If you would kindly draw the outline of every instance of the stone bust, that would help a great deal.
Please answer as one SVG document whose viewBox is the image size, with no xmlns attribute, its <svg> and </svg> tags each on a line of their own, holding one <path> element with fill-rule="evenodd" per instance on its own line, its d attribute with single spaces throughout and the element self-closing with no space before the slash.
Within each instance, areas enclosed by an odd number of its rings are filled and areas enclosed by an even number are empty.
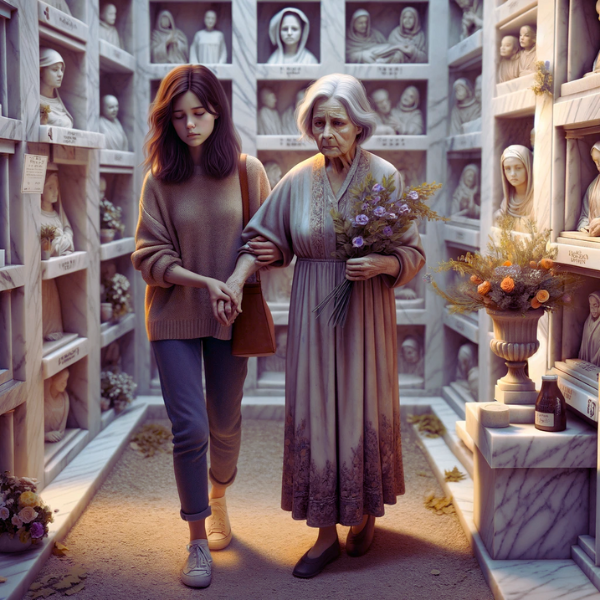
<svg viewBox="0 0 600 600">
<path fill-rule="evenodd" d="M 280 165 L 275 161 L 271 160 L 264 163 L 264 168 L 268 178 L 271 190 L 276 186 L 283 176 L 282 170 Z"/>
<path fill-rule="evenodd" d="M 465 78 L 458 78 L 453 85 L 454 99 L 455 101 L 452 109 L 450 121 L 450 135 L 459 135 L 463 133 L 463 125 L 481 117 L 481 103 L 477 98 L 473 85 L 469 79 Z"/>
<path fill-rule="evenodd" d="M 519 54 L 520 48 L 519 41 L 515 36 L 509 35 L 502 38 L 499 52 L 501 57 L 498 64 L 497 83 L 503 83 L 515 79 L 519 76 Z"/>
<path fill-rule="evenodd" d="M 457 5 L 460 7 L 463 13 L 461 27 L 461 34 L 460 39 L 463 40 L 482 28 L 483 24 L 483 0 L 455 0 Z"/>
<path fill-rule="evenodd" d="M 452 202 L 451 217 L 463 217 L 475 219 L 480 219 L 480 186 L 479 182 L 480 178 L 479 167 L 475 164 L 469 164 L 464 167 L 458 184 L 452 196 Z"/>
<path fill-rule="evenodd" d="M 424 376 L 424 362 L 421 343 L 415 336 L 409 335 L 405 337 L 400 346 L 399 361 L 399 372 L 402 374 L 416 375 L 422 377 Z"/>
<path fill-rule="evenodd" d="M 66 390 L 69 373 L 69 369 L 64 369 L 44 381 L 44 421 L 45 441 L 53 443 L 61 440 L 64 436 L 69 410 L 70 403 L 69 396 Z"/>
<path fill-rule="evenodd" d="M 591 183 L 588 187 L 584 196 L 577 226 L 577 230 L 586 233 L 591 237 L 596 238 L 600 238 L 600 142 L 596 142 L 591 150 L 591 157 L 595 164 L 599 174 Z"/>
<path fill-rule="evenodd" d="M 62 56 L 55 50 L 50 48 L 40 47 L 40 109 L 41 113 L 46 115 L 46 121 L 41 123 L 58 127 L 73 128 L 74 122 L 73 118 L 65 106 L 61 98 L 58 90 L 61 86 L 65 71 L 65 62 Z"/>
<path fill-rule="evenodd" d="M 518 61 L 519 63 L 519 77 L 525 75 L 532 74 L 537 71 L 536 63 L 537 59 L 536 42 L 536 27 L 532 25 L 525 25 L 520 28 L 519 44 L 521 48 Z"/>
<path fill-rule="evenodd" d="M 375 131 L 375 135 L 395 135 L 399 124 L 392 112 L 392 103 L 390 99 L 388 90 L 381 88 L 372 92 L 371 97 L 377 123 Z"/>
<path fill-rule="evenodd" d="M 282 135 L 283 131 L 281 118 L 276 108 L 277 104 L 277 96 L 273 90 L 265 87 L 260 90 L 260 100 L 261 106 L 258 115 L 257 131 L 259 135 Z"/>
<path fill-rule="evenodd" d="M 580 349 L 578 358 L 593 364 L 600 368 L 600 291 L 594 291 L 588 296 L 590 313 L 584 324 Z"/>
<path fill-rule="evenodd" d="M 469 393 L 476 400 L 478 396 L 479 373 L 478 368 L 478 347 L 472 343 L 464 343 L 459 349 L 457 359 L 457 365 L 455 382 Z"/>
<path fill-rule="evenodd" d="M 155 28 L 152 32 L 151 39 L 151 48 L 152 62 L 157 63 L 184 64 L 188 62 L 188 41 L 185 33 L 176 27 L 173 16 L 169 10 L 161 10 L 157 17 Z"/>
<path fill-rule="evenodd" d="M 283 9 L 273 16 L 269 25 L 269 37 L 272 44 L 276 49 L 268 59 L 267 64 L 318 64 L 318 60 L 306 47 L 310 29 L 310 23 L 305 13 L 297 8 L 288 7 Z"/>
<path fill-rule="evenodd" d="M 227 50 L 223 33 L 219 30 L 215 28 L 217 23 L 217 13 L 213 10 L 207 10 L 204 16 L 204 20 L 205 28 L 196 33 L 190 48 L 190 63 L 196 64 L 222 64 L 227 63 Z"/>
<path fill-rule="evenodd" d="M 350 63 L 369 64 L 379 62 L 388 62 L 381 56 L 389 50 L 389 45 L 384 35 L 372 26 L 370 14 L 367 10 L 360 8 L 353 13 L 346 37 L 346 62 Z"/>
<path fill-rule="evenodd" d="M 118 30 L 115 25 L 117 16 L 117 9 L 115 5 L 111 3 L 103 4 L 100 12 L 99 31 L 99 37 L 111 44 L 119 48 L 122 48 L 122 46 Z"/>
<path fill-rule="evenodd" d="M 122 125 L 117 117 L 119 110 L 119 101 L 114 95 L 104 95 L 101 102 L 100 132 L 105 135 L 106 148 L 111 150 L 128 151 L 128 140 Z"/>
</svg>

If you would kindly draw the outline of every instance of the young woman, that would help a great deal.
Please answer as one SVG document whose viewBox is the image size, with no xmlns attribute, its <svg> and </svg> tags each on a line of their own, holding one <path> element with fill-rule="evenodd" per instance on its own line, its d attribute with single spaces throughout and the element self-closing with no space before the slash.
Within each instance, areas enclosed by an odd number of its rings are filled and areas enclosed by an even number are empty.
<svg viewBox="0 0 600 600">
<path fill-rule="evenodd" d="M 207 587 L 211 580 L 211 550 L 226 548 L 232 537 L 225 500 L 225 490 L 234 481 L 240 445 L 242 390 L 247 371 L 247 359 L 232 356 L 229 318 L 237 305 L 229 288 L 223 283 L 234 269 L 243 229 L 241 188 L 238 172 L 240 143 L 232 123 L 228 102 L 222 86 L 209 69 L 199 65 L 182 65 L 175 68 L 163 79 L 150 112 L 146 152 L 149 171 L 143 184 L 133 263 L 148 285 L 146 292 L 146 325 L 159 372 L 164 400 L 174 435 L 174 468 L 181 505 L 181 517 L 190 524 L 188 554 L 181 571 L 181 580 L 190 587 Z M 263 166 L 256 158 L 248 157 L 247 166 L 250 201 L 264 200 L 271 190 Z M 202 360 L 205 364 L 206 402 L 202 385 Z M 210 440 L 210 467 L 207 478 L 207 452 Z M 212 484 L 209 499 L 208 476 Z"/>
</svg>

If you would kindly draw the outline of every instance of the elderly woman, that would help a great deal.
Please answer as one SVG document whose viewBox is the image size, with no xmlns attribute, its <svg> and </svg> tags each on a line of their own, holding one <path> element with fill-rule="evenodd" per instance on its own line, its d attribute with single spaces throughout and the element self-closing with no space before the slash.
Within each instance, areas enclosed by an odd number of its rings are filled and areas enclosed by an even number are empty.
<svg viewBox="0 0 600 600">
<path fill-rule="evenodd" d="M 349 75 L 333 74 L 321 78 L 309 87 L 298 111 L 298 126 L 304 137 L 315 140 L 321 153 L 299 164 L 285 175 L 242 234 L 252 254 L 242 253 L 227 286 L 240 298 L 245 278 L 260 267 L 261 252 L 276 258 L 275 266 L 286 266 L 297 256 L 290 308 L 286 372 L 286 415 L 282 499 L 282 508 L 320 531 L 316 543 L 297 563 L 292 574 L 304 578 L 313 577 L 340 554 L 336 523 L 350 527 L 345 550 L 353 557 L 366 553 L 373 538 L 375 519 L 384 515 L 384 504 L 396 504 L 396 497 L 404 492 L 400 437 L 397 361 L 396 314 L 393 288 L 409 282 L 424 264 L 424 253 L 416 226 L 412 224 L 393 255 L 374 254 L 345 261 L 332 258 L 337 242 L 330 210 L 334 206 L 348 216 L 352 203 L 352 188 L 361 183 L 370 172 L 379 183 L 385 175 L 396 179 L 395 197 L 402 195 L 403 183 L 394 165 L 360 148 L 375 130 L 375 120 L 361 82 Z M 327 316 L 318 319 L 312 310 L 344 278 L 354 282 L 346 323 L 342 328 L 329 326 Z"/>
</svg>

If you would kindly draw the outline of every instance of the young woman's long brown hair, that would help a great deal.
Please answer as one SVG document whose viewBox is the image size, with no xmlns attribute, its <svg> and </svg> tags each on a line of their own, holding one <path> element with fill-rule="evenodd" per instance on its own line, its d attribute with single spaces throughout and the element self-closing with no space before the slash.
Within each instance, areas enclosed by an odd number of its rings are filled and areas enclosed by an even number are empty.
<svg viewBox="0 0 600 600">
<path fill-rule="evenodd" d="M 209 69 L 201 65 L 182 65 L 176 67 L 168 73 L 161 83 L 155 99 L 150 108 L 149 121 L 150 129 L 145 142 L 146 164 L 156 179 L 167 182 L 178 183 L 185 181 L 192 175 L 194 166 L 188 147 L 178 136 L 171 122 L 174 102 L 177 97 L 188 91 L 193 92 L 207 111 L 218 116 L 214 123 L 214 130 L 204 143 L 201 158 L 201 166 L 206 174 L 217 179 L 222 179 L 231 175 L 235 172 L 241 150 L 241 144 L 231 118 L 229 103 L 221 83 Z"/>
</svg>

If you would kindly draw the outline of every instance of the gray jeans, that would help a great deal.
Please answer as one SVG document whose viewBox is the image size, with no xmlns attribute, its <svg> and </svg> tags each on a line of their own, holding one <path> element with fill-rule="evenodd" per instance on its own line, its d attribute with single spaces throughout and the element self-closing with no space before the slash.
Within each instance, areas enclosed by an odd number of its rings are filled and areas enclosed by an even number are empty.
<svg viewBox="0 0 600 600">
<path fill-rule="evenodd" d="M 206 454 L 210 443 L 210 478 L 212 482 L 224 486 L 230 485 L 235 479 L 241 439 L 241 405 L 244 381 L 247 373 L 247 359 L 233 356 L 231 352 L 231 342 L 206 337 L 187 340 L 164 340 L 151 342 L 159 373 L 162 391 L 167 413 L 172 425 L 174 449 L 173 454 L 175 475 L 181 506 L 181 518 L 186 521 L 196 521 L 204 519 L 211 514 L 208 497 L 207 458 Z M 202 387 L 202 359 L 205 363 L 206 402 Z"/>
</svg>

